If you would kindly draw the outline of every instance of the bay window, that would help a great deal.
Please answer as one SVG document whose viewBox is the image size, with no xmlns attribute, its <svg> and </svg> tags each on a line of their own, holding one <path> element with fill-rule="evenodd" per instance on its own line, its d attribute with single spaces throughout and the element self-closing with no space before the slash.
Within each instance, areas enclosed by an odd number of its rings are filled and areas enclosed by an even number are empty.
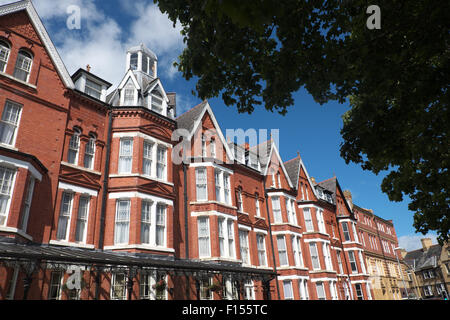
<svg viewBox="0 0 450 320">
<path fill-rule="evenodd" d="M 322 282 L 317 282 L 316 285 L 317 296 L 318 300 L 326 300 L 326 296 L 325 292 L 324 283 Z"/>
<path fill-rule="evenodd" d="M 311 242 L 309 245 L 312 264 L 314 270 L 319 270 L 320 268 L 320 263 L 317 246 L 315 242 Z"/>
<path fill-rule="evenodd" d="M 313 221 L 312 220 L 310 208 L 303 208 L 304 218 L 305 222 L 306 230 L 307 231 L 309 232 L 314 231 Z"/>
<path fill-rule="evenodd" d="M 239 230 L 239 235 L 240 249 L 241 257 L 243 264 L 250 264 L 249 244 L 248 239 L 248 231 L 244 230 Z"/>
<path fill-rule="evenodd" d="M 129 240 L 129 232 L 130 214 L 130 210 L 131 200 L 118 200 L 116 209 L 115 230 L 115 244 L 127 244 Z"/>
<path fill-rule="evenodd" d="M 88 223 L 89 201 L 90 200 L 88 196 L 82 196 L 79 200 L 79 206 L 78 211 L 76 228 L 75 241 L 80 242 L 85 242 L 86 240 L 87 228 Z"/>
<path fill-rule="evenodd" d="M 199 257 L 208 257 L 211 255 L 210 250 L 210 241 L 209 222 L 209 218 L 207 217 L 199 217 L 198 220 L 198 241 L 199 253 Z"/>
<path fill-rule="evenodd" d="M 123 174 L 124 173 L 131 173 L 132 169 L 132 165 L 133 145 L 133 139 L 131 138 L 121 138 L 120 141 L 119 159 L 118 172 Z"/>
<path fill-rule="evenodd" d="M 12 192 L 13 185 L 15 178 L 16 171 L 10 168 L 0 167 L 0 226 L 6 225 L 9 212 L 10 203 Z"/>
<path fill-rule="evenodd" d="M 292 285 L 292 281 L 290 280 L 286 280 L 284 281 L 283 281 L 284 299 L 287 300 L 292 300 L 294 299 Z"/>
<path fill-rule="evenodd" d="M 207 193 L 207 172 L 206 168 L 197 168 L 195 172 L 196 172 L 196 197 L 197 201 L 206 201 L 208 200 Z"/>
<path fill-rule="evenodd" d="M 345 241 L 351 241 L 350 235 L 347 222 L 342 222 L 342 227 Z"/>
<path fill-rule="evenodd" d="M 266 251 L 265 242 L 265 238 L 264 234 L 257 234 L 256 236 L 257 242 L 258 258 L 259 266 L 267 266 Z"/>
<path fill-rule="evenodd" d="M 277 245 L 278 249 L 280 266 L 285 266 L 289 265 L 287 253 L 285 238 L 285 236 L 277 236 Z"/>
<path fill-rule="evenodd" d="M 303 267 L 304 266 L 301 249 L 301 241 L 299 236 L 293 236 L 291 237 L 292 241 L 292 246 L 294 255 L 295 265 L 299 267 Z"/>
<path fill-rule="evenodd" d="M 166 155 L 167 151 L 165 147 L 161 146 L 158 146 L 157 151 L 157 165 L 156 169 L 157 173 L 157 178 L 163 180 L 167 179 L 166 178 Z"/>
<path fill-rule="evenodd" d="M 141 206 L 141 243 L 145 244 L 149 244 L 151 243 L 150 239 L 151 235 L 151 212 L 152 202 L 150 201 L 143 200 Z"/>
<path fill-rule="evenodd" d="M 27 188 L 27 191 L 24 203 L 23 213 L 22 214 L 21 229 L 25 232 L 26 232 L 28 223 L 30 210 L 32 201 L 35 183 L 35 179 L 34 178 L 30 176 Z M 0 224 L 1 226 L 1 222 L 0 220 Z"/>
<path fill-rule="evenodd" d="M 349 260 L 351 267 L 352 273 L 358 273 L 357 262 L 356 264 L 355 256 L 353 251 L 348 251 Z"/>
<path fill-rule="evenodd" d="M 282 216 L 280 204 L 280 198 L 278 197 L 273 197 L 272 200 L 272 206 L 274 217 L 274 222 L 277 223 L 282 223 Z"/>
<path fill-rule="evenodd" d="M 143 152 L 143 174 L 149 176 L 153 175 L 152 174 L 151 170 L 152 166 L 152 155 L 153 143 L 152 143 L 148 141 L 144 141 Z"/>
<path fill-rule="evenodd" d="M 165 236 L 166 214 L 166 205 L 164 204 L 158 203 L 156 206 L 156 237 L 155 242 L 157 246 L 165 246 L 166 242 Z"/>
</svg>

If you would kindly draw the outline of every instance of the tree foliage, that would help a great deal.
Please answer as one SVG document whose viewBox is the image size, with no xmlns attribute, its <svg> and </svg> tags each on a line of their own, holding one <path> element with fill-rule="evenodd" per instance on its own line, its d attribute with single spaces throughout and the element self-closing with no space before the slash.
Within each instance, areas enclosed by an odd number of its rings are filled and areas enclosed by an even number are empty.
<svg viewBox="0 0 450 320">
<path fill-rule="evenodd" d="M 409 209 L 415 212 L 414 225 L 418 232 L 438 231 L 440 241 L 448 239 L 450 226 L 449 167 L 449 140 L 450 122 L 449 101 L 450 5 L 448 1 L 436 2 L 424 0 L 380 0 L 376 3 L 381 9 L 381 29 L 370 30 L 366 27 L 368 2 L 360 0 L 302 0 L 260 0 L 248 1 L 226 0 L 156 0 L 162 12 L 167 13 L 172 21 L 181 23 L 186 47 L 176 64 L 186 79 L 197 78 L 196 93 L 201 98 L 221 97 L 227 106 L 236 106 L 239 112 L 253 112 L 255 107 L 263 106 L 268 110 L 286 114 L 294 102 L 292 94 L 304 86 L 320 105 L 332 100 L 350 104 L 351 110 L 343 116 L 341 155 L 348 162 L 360 163 L 363 169 L 378 173 L 388 171 L 381 188 L 392 201 L 402 201 L 404 196 L 410 196 Z"/>
</svg>

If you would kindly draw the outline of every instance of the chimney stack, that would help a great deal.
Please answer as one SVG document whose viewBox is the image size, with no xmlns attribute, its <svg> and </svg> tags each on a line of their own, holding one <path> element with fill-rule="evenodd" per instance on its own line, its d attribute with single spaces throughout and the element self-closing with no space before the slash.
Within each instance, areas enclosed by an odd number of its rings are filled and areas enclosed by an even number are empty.
<svg viewBox="0 0 450 320">
<path fill-rule="evenodd" d="M 316 178 L 312 177 L 310 178 L 312 183 L 314 184 L 312 185 L 316 185 L 317 184 L 315 179 Z"/>
<path fill-rule="evenodd" d="M 430 238 L 425 238 L 421 239 L 421 240 L 424 252 L 425 251 L 427 251 L 432 245 L 432 239 Z"/>
<path fill-rule="evenodd" d="M 348 202 L 350 208 L 352 209 L 353 207 L 352 197 L 352 193 L 348 190 L 344 190 L 343 192 L 344 196 L 347 201 L 347 204 Z"/>
<path fill-rule="evenodd" d="M 244 145 L 245 150 L 249 150 L 250 148 L 249 142 L 248 144 L 247 141 Z"/>
<path fill-rule="evenodd" d="M 88 64 L 86 67 L 86 71 L 89 72 L 90 72 L 91 68 L 92 67 Z"/>
</svg>

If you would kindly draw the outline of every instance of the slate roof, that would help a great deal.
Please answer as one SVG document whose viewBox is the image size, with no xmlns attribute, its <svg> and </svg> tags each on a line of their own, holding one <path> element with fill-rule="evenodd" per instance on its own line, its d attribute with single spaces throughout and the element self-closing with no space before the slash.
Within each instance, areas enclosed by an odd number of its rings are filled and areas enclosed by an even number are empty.
<svg viewBox="0 0 450 320">
<path fill-rule="evenodd" d="M 260 163 L 262 168 L 266 167 L 268 163 L 268 161 L 270 161 L 269 157 L 271 152 L 272 146 L 272 140 L 268 140 L 260 144 L 249 148 L 249 151 L 258 155 Z"/>
<path fill-rule="evenodd" d="M 196 122 L 200 117 L 202 114 L 204 108 L 207 104 L 206 100 L 204 101 L 193 108 L 184 113 L 175 119 L 178 125 L 178 129 L 179 128 L 187 129 L 191 133 L 194 128 L 194 126 Z"/>
<path fill-rule="evenodd" d="M 416 270 L 426 269 L 429 268 L 433 268 L 437 266 L 437 263 L 440 258 L 442 247 L 438 244 L 430 246 L 428 250 L 424 251 L 424 249 L 420 249 L 408 252 L 405 257 L 404 260 L 408 265 Z"/>
<path fill-rule="evenodd" d="M 300 167 L 301 159 L 302 158 L 298 157 L 296 158 L 288 161 L 284 163 L 285 168 L 290 179 L 293 184 L 295 189 L 297 189 L 298 185 L 298 181 L 300 172 Z"/>
</svg>

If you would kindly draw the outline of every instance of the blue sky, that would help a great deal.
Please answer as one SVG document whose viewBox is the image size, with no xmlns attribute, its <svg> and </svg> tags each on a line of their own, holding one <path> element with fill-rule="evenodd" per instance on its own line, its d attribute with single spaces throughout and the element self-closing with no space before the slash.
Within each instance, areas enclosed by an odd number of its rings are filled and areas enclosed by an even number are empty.
<svg viewBox="0 0 450 320">
<path fill-rule="evenodd" d="M 150 0 L 138 0 L 134 1 L 122 0 L 33 0 L 34 4 L 70 73 L 90 63 L 92 72 L 117 86 L 125 72 L 125 52 L 128 47 L 143 43 L 157 54 L 159 59 L 159 75 L 167 92 L 177 92 L 178 114 L 199 103 L 199 99 L 190 94 L 195 87 L 195 81 L 186 81 L 171 65 L 176 59 L 184 47 L 179 26 L 174 29 L 171 23 Z M 226 107 L 220 98 L 209 99 L 222 130 L 229 128 L 279 129 L 279 151 L 284 161 L 290 160 L 300 153 L 310 175 L 319 182 L 336 175 L 343 189 L 352 191 L 354 203 L 361 207 L 373 209 L 376 215 L 388 220 L 392 218 L 401 246 L 409 250 L 419 248 L 422 234 L 416 234 L 413 225 L 413 213 L 409 211 L 407 200 L 399 203 L 390 202 L 380 187 L 384 174 L 375 175 L 353 164 L 347 165 L 340 156 L 339 148 L 342 141 L 340 130 L 342 126 L 342 114 L 348 109 L 348 105 L 329 103 L 322 106 L 316 103 L 305 90 L 294 93 L 295 103 L 286 116 L 269 112 L 262 108 L 257 109 L 252 115 L 240 114 L 232 107 Z M 70 30 L 65 23 L 70 16 L 66 9 L 71 5 L 77 5 L 81 10 L 81 28 Z M 0 4 L 15 2 L 8 0 L 0 0 Z M 436 243 L 434 233 L 429 235 Z"/>
</svg>

